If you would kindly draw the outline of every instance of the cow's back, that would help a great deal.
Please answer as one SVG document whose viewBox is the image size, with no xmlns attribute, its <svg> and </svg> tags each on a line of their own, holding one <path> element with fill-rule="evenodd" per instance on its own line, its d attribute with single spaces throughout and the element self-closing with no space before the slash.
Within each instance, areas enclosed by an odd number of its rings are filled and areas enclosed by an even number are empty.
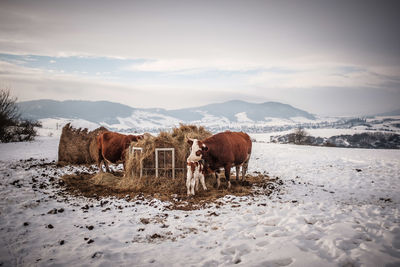
<svg viewBox="0 0 400 267">
<path fill-rule="evenodd" d="M 122 160 L 123 151 L 125 150 L 127 145 L 129 146 L 129 141 L 125 135 L 117 133 L 111 132 L 106 132 L 99 136 L 99 143 L 101 147 L 101 151 L 103 158 L 104 158 L 111 162 L 115 163 L 118 161 Z"/>
<path fill-rule="evenodd" d="M 247 161 L 251 153 L 252 145 L 250 137 L 246 133 L 240 132 L 232 132 L 228 131 L 226 132 L 220 133 L 213 136 L 202 141 L 209 149 L 206 161 L 207 160 L 214 168 L 222 167 L 226 164 L 239 165 Z"/>
</svg>

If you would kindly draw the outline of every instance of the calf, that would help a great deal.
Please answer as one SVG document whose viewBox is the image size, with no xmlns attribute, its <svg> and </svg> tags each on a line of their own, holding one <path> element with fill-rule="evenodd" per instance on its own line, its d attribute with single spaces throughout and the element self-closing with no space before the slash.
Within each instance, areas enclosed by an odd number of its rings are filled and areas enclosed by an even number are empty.
<svg viewBox="0 0 400 267">
<path fill-rule="evenodd" d="M 129 147 L 132 142 L 137 141 L 143 138 L 143 135 L 125 135 L 114 132 L 105 132 L 97 136 L 98 154 L 99 152 L 98 163 L 99 171 L 103 172 L 102 165 L 104 161 L 106 172 L 110 172 L 109 165 L 108 167 L 108 162 L 114 163 L 118 163 L 122 161 L 124 169 L 125 171 L 125 165 L 126 151 Z"/>
<path fill-rule="evenodd" d="M 205 170 L 204 165 L 202 161 L 192 162 L 187 161 L 187 178 L 186 183 L 187 191 L 187 195 L 195 195 L 195 190 L 198 191 L 198 187 L 199 181 L 200 181 L 204 190 L 208 190 L 205 184 Z"/>
<path fill-rule="evenodd" d="M 190 162 L 196 162 L 202 159 L 205 161 L 205 165 L 212 171 L 216 173 L 218 189 L 220 185 L 220 179 L 219 172 L 220 168 L 224 168 L 226 180 L 228 181 L 228 188 L 231 188 L 230 177 L 230 170 L 234 165 L 236 168 L 236 179 L 239 180 L 239 168 L 242 167 L 242 179 L 243 181 L 247 170 L 252 148 L 252 143 L 250 138 L 246 133 L 240 132 L 233 132 L 227 131 L 225 132 L 216 134 L 203 140 L 192 139 L 188 139 L 188 142 L 191 146 L 191 151 L 187 161 Z"/>
</svg>

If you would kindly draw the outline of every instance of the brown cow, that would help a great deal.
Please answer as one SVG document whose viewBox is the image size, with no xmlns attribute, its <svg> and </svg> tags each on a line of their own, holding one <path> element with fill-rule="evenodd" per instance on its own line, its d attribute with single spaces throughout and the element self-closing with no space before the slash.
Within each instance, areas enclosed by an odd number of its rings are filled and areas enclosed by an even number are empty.
<svg viewBox="0 0 400 267">
<path fill-rule="evenodd" d="M 216 134 L 210 137 L 200 141 L 196 139 L 188 139 L 188 142 L 191 146 L 191 152 L 187 160 L 189 162 L 194 162 L 203 159 L 206 165 L 211 171 L 216 172 L 218 187 L 220 186 L 220 181 L 219 172 L 220 168 L 224 168 L 225 172 L 225 176 L 228 182 L 228 188 L 231 188 L 230 177 L 230 170 L 234 165 L 236 168 L 236 179 L 239 180 L 239 170 L 242 165 L 242 179 L 243 181 L 247 170 L 252 148 L 252 143 L 250 138 L 246 133 L 240 132 L 233 132 L 227 131 L 225 132 Z"/>
<path fill-rule="evenodd" d="M 124 169 L 125 171 L 125 158 L 126 150 L 130 147 L 131 142 L 135 141 L 135 142 L 143 138 L 143 135 L 137 135 L 139 136 L 131 135 L 127 135 L 121 134 L 114 132 L 105 132 L 97 136 L 98 154 L 99 152 L 98 166 L 100 171 L 103 172 L 102 165 L 103 161 L 107 172 L 111 172 L 108 166 L 108 162 L 114 163 L 118 163 L 122 161 Z"/>
</svg>

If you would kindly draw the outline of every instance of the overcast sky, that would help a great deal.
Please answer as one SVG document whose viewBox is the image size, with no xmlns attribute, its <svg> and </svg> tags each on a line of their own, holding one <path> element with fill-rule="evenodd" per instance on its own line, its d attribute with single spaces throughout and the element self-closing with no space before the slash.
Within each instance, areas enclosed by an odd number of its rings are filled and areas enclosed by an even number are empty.
<svg viewBox="0 0 400 267">
<path fill-rule="evenodd" d="M 54 99 L 105 100 L 122 103 L 135 107 L 184 108 L 237 99 L 253 102 L 277 101 L 291 105 L 319 115 L 354 115 L 371 114 L 400 108 L 400 3 L 396 1 L 301 1 L 60 1 L 10 1 L 0 0 L 0 86 L 10 88 L 20 101 L 39 99 Z"/>
</svg>

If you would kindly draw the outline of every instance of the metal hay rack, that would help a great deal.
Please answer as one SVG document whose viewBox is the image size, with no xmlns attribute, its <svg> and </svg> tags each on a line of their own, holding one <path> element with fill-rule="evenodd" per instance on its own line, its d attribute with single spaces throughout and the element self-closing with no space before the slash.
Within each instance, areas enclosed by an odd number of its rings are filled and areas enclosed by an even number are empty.
<svg viewBox="0 0 400 267">
<path fill-rule="evenodd" d="M 175 148 L 155 148 L 155 163 L 154 167 L 144 167 L 142 161 L 140 161 L 140 167 L 139 176 L 141 179 L 145 171 L 145 174 L 154 173 L 156 178 L 161 177 L 159 176 L 167 177 L 169 172 L 171 172 L 171 177 L 174 179 L 176 176 L 176 171 L 183 171 L 186 169 L 183 167 L 175 167 Z M 143 152 L 143 148 L 131 146 L 129 149 L 129 153 L 135 157 L 140 155 L 137 154 Z M 135 174 L 133 170 L 132 177 L 135 177 Z M 167 155 L 170 154 L 170 157 Z"/>
</svg>

